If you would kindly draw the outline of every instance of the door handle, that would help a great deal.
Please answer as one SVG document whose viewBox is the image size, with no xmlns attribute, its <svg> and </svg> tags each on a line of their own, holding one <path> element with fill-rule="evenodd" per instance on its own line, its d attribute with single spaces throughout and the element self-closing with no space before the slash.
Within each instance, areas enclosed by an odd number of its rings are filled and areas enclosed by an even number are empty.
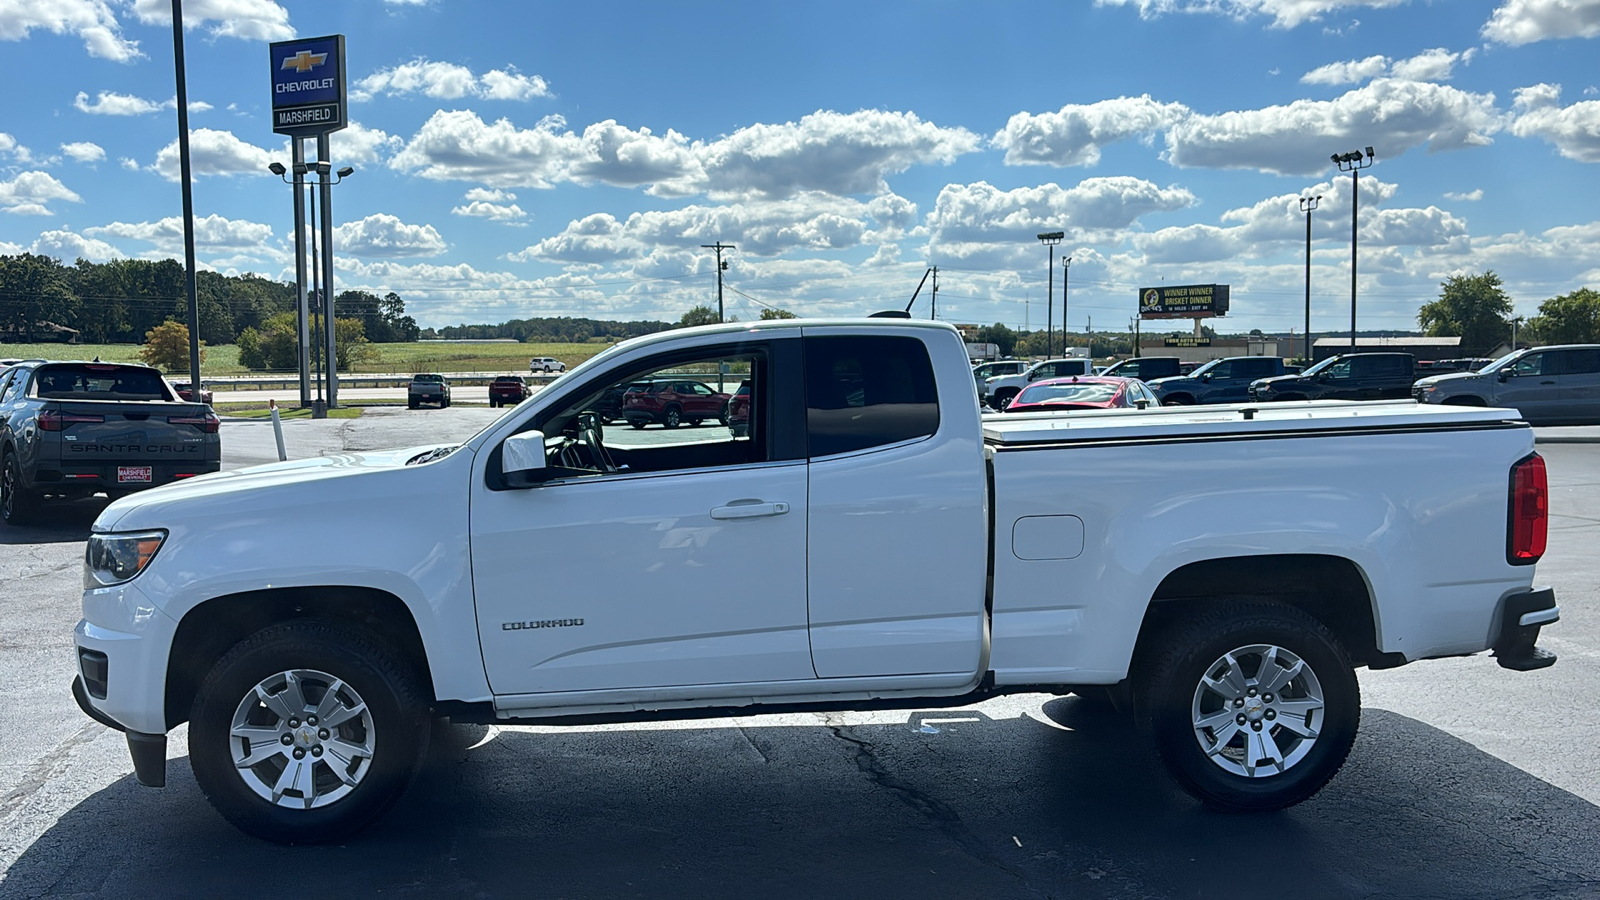
<svg viewBox="0 0 1600 900">
<path fill-rule="evenodd" d="M 713 508 L 710 513 L 712 518 L 720 520 L 778 516 L 785 514 L 791 509 L 787 502 L 767 502 L 756 500 L 732 501 L 729 505 Z"/>
</svg>

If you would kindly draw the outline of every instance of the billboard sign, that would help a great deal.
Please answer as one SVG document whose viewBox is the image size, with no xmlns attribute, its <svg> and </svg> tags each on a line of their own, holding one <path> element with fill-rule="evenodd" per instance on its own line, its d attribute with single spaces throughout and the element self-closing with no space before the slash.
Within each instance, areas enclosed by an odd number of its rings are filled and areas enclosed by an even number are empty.
<svg viewBox="0 0 1600 900">
<path fill-rule="evenodd" d="M 343 129 L 348 125 L 345 68 L 345 43 L 343 34 L 271 43 L 269 47 L 271 75 L 273 132 L 299 137 L 310 137 Z"/>
<path fill-rule="evenodd" d="M 1139 316 L 1144 319 L 1179 318 L 1212 318 L 1225 316 L 1229 308 L 1229 285 L 1189 285 L 1141 288 L 1139 292 Z"/>
</svg>

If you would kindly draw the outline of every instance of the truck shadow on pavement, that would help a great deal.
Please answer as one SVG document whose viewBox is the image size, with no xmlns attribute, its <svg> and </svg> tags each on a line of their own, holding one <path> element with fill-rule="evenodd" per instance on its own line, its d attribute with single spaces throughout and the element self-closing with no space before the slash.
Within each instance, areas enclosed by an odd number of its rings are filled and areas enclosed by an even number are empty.
<svg viewBox="0 0 1600 900">
<path fill-rule="evenodd" d="M 36 521 L 26 526 L 0 526 L 0 545 L 43 544 L 86 541 L 96 517 L 112 502 L 108 497 L 96 496 L 69 502 L 48 502 L 39 509 Z"/>
<path fill-rule="evenodd" d="M 1041 718 L 992 719 L 971 710 L 939 710 L 893 725 L 800 724 L 794 719 L 565 731 L 438 725 L 428 766 L 394 811 L 344 846 L 280 847 L 243 836 L 208 808 L 182 759 L 171 760 L 166 791 L 148 791 L 126 776 L 72 808 L 16 860 L 0 888 L 0 897 L 281 897 L 319 885 L 345 896 L 505 897 L 1216 897 L 1253 883 L 1274 897 L 1499 897 L 1600 895 L 1600 862 L 1593 853 L 1600 809 L 1416 720 L 1369 708 L 1350 764 L 1318 797 L 1282 814 L 1230 815 L 1207 811 L 1171 785 L 1128 724 L 1074 697 L 1046 702 Z"/>
</svg>

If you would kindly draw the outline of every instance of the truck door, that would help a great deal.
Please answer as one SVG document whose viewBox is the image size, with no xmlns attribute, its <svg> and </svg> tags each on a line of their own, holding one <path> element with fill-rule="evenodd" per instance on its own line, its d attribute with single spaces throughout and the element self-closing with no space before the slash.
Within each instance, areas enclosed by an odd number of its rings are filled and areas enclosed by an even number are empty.
<svg viewBox="0 0 1600 900">
<path fill-rule="evenodd" d="M 1496 405 L 1517 409 L 1522 416 L 1531 423 L 1540 424 L 1559 417 L 1560 391 L 1557 354 L 1554 350 L 1525 354 L 1497 374 L 1506 379 L 1495 384 L 1494 401 Z"/>
<path fill-rule="evenodd" d="M 1600 423 L 1600 348 L 1580 348 L 1561 351 L 1562 361 L 1561 390 L 1560 399 L 1561 409 L 1558 416 L 1563 421 L 1587 423 Z"/>
<path fill-rule="evenodd" d="M 982 649 L 987 546 L 986 488 L 980 435 L 975 418 L 964 404 L 941 418 L 940 395 L 961 396 L 960 372 L 939 384 L 922 334 L 944 339 L 943 333 L 876 327 L 852 333 L 852 329 L 807 329 L 804 341 L 806 412 L 810 465 L 807 579 L 812 660 L 820 678 L 977 672 Z"/>
<path fill-rule="evenodd" d="M 799 336 L 680 351 L 575 385 L 568 399 L 543 408 L 525 427 L 544 431 L 554 478 L 529 489 L 507 489 L 488 478 L 475 488 L 470 515 L 473 585 L 485 670 L 496 695 L 682 685 L 814 680 L 807 629 L 806 561 L 807 471 L 800 421 Z M 749 428 L 737 434 L 713 417 L 697 426 L 606 429 L 594 439 L 605 455 L 600 459 L 577 426 L 610 389 L 655 377 L 716 378 L 719 373 L 751 384 Z M 786 379 L 791 400 L 782 409 L 774 400 Z"/>
</svg>

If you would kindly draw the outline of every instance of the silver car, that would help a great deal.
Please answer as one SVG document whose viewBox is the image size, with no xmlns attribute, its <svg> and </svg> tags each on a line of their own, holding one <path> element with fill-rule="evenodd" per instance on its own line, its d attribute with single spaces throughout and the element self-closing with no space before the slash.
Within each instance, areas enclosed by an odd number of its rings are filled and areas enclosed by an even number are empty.
<svg viewBox="0 0 1600 900">
<path fill-rule="evenodd" d="M 1600 424 L 1600 344 L 1541 346 L 1513 352 L 1476 372 L 1451 373 L 1421 379 L 1413 384 L 1412 395 L 1418 402 L 1451 405 L 1491 406 L 1517 409 L 1525 420 L 1534 425 Z"/>
</svg>

